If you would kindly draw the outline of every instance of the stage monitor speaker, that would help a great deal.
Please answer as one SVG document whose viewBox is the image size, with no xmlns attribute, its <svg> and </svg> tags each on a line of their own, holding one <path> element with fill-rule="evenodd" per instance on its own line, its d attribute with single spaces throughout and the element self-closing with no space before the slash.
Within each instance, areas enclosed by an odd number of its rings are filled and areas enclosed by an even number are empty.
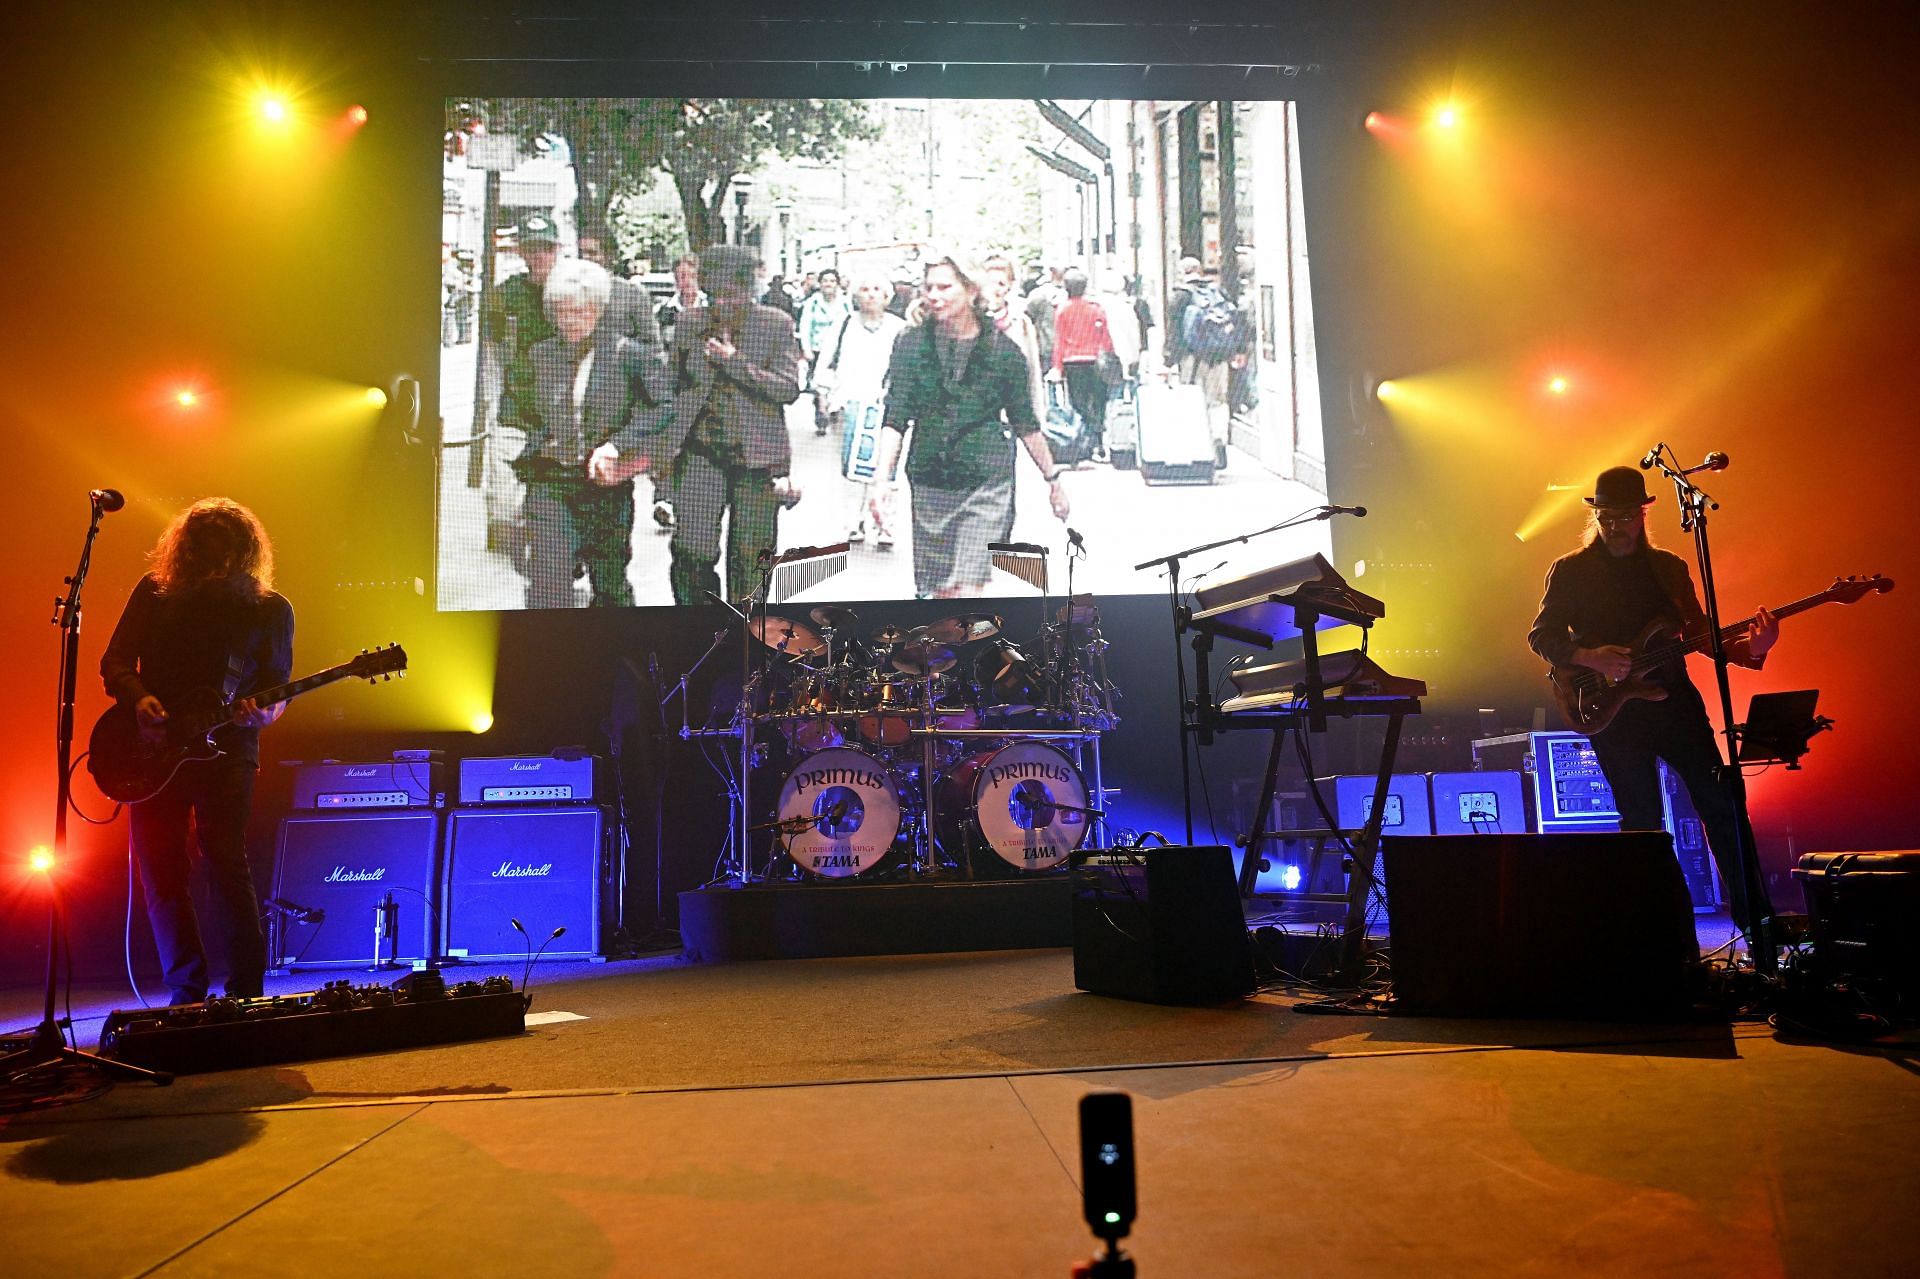
<svg viewBox="0 0 1920 1279">
<path fill-rule="evenodd" d="M 598 806 L 570 805 L 533 808 L 464 808 L 451 811 L 448 828 L 444 900 L 446 954 L 480 960 L 521 959 L 540 948 L 557 926 L 567 930 L 543 952 L 543 959 L 581 959 L 602 954 L 603 913 L 613 898 L 604 888 L 611 868 L 610 824 Z M 515 917 L 525 926 L 525 937 L 511 925 Z"/>
<path fill-rule="evenodd" d="M 1803 853 L 1791 874 L 1802 883 L 1813 944 L 1812 969 L 1825 983 L 1849 985 L 1888 1014 L 1912 1019 L 1920 1010 L 1920 945 L 1916 945 L 1915 925 L 1920 919 L 1920 851 Z"/>
<path fill-rule="evenodd" d="M 1519 770 L 1436 772 L 1428 774 L 1433 807 L 1434 835 L 1453 835 L 1526 833 L 1530 828 L 1524 796 L 1524 776 Z"/>
<path fill-rule="evenodd" d="M 1669 837 L 1664 831 L 1608 834 L 1474 835 L 1383 839 L 1386 886 L 1389 904 L 1394 1011 L 1415 1015 L 1539 1017 L 1658 1020 L 1684 1015 L 1693 1004 L 1700 965 L 1692 908 Z"/>
<path fill-rule="evenodd" d="M 1093 993 L 1159 1003 L 1197 1004 L 1221 1002 L 1249 995 L 1254 985 L 1251 951 L 1229 848 L 1209 845 L 1074 854 L 1072 876 L 1075 986 Z"/>
<path fill-rule="evenodd" d="M 275 920 L 271 964 L 281 968 L 366 968 L 390 956 L 402 965 L 432 957 L 440 826 L 440 815 L 432 809 L 294 813 L 279 822 L 271 906 Z M 383 905 L 392 897 L 395 933 L 393 942 L 377 939 Z"/>
<path fill-rule="evenodd" d="M 1426 774 L 1391 774 L 1381 825 L 1382 835 L 1430 835 L 1434 833 L 1434 819 Z M 1364 826 L 1371 812 L 1377 778 L 1373 775 L 1342 775 L 1333 778 L 1336 815 L 1342 828 L 1356 830 Z"/>
</svg>

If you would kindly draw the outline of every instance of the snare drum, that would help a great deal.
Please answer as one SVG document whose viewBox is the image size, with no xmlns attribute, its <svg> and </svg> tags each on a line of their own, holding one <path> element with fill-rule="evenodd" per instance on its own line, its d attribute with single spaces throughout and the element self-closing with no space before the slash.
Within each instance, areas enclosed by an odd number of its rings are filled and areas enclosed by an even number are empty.
<svg viewBox="0 0 1920 1279">
<path fill-rule="evenodd" d="M 778 817 L 783 822 L 813 819 L 806 828 L 787 836 L 786 850 L 802 871 L 824 878 L 848 878 L 874 870 L 891 851 L 902 824 L 900 791 L 885 765 L 864 752 L 849 747 L 820 750 L 801 759 L 789 773 L 780 791 Z"/>
<path fill-rule="evenodd" d="M 1004 864 L 1020 871 L 1045 871 L 1059 866 L 1086 840 L 1088 825 L 1088 789 L 1075 762 L 1059 748 L 1041 741 L 1022 741 L 973 754 L 946 771 L 936 786 L 942 827 L 969 846 L 990 849 Z"/>
</svg>

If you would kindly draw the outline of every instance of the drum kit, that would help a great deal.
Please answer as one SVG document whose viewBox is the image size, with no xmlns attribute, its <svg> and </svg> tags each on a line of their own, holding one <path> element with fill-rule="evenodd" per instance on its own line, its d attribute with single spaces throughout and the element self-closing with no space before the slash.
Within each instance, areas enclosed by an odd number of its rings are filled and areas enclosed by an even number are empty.
<svg viewBox="0 0 1920 1279">
<path fill-rule="evenodd" d="M 761 744 L 742 753 L 749 762 L 772 759 L 769 742 L 788 762 L 771 821 L 737 823 L 743 844 L 757 831 L 773 842 L 767 876 L 823 881 L 914 876 L 969 878 L 1038 874 L 1064 867 L 1070 853 L 1101 833 L 1099 735 L 1117 725 L 1116 693 L 1106 675 L 1099 613 L 1089 596 L 1061 605 L 1028 646 L 1014 643 L 995 614 L 961 613 L 912 630 L 892 623 L 866 629 L 853 609 L 832 603 L 815 607 L 803 618 L 756 613 L 745 623 L 759 659 L 745 677 L 726 724 L 682 731 L 684 737 L 727 736 Z M 747 857 L 737 857 L 735 875 L 750 880 Z"/>
</svg>

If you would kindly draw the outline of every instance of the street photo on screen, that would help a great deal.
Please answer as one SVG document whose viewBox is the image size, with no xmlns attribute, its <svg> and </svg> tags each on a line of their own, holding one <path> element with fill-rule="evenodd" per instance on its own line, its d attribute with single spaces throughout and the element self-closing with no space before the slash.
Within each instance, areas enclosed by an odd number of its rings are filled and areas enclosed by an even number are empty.
<svg viewBox="0 0 1920 1279">
<path fill-rule="evenodd" d="M 1328 490 L 1296 108 L 1292 102 L 934 99 L 845 100 L 456 98 L 446 101 L 441 262 L 437 604 L 444 611 L 691 604 L 767 591 L 772 603 L 1161 592 L 1165 580 L 1133 565 L 1156 555 L 1265 528 L 1324 503 Z M 1223 576 L 1330 550 L 1327 522 L 1315 521 L 1190 565 Z"/>
</svg>

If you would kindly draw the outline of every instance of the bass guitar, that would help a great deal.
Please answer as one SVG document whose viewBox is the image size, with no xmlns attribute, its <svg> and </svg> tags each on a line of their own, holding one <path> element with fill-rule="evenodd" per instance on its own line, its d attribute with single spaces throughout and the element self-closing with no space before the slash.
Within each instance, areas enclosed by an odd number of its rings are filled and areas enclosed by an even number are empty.
<svg viewBox="0 0 1920 1279">
<path fill-rule="evenodd" d="M 223 701 L 218 690 L 202 689 L 171 702 L 165 723 L 143 729 L 131 704 L 117 703 L 103 713 L 91 731 L 86 765 L 103 793 L 117 802 L 136 802 L 153 797 L 166 787 L 183 764 L 194 759 L 211 759 L 225 752 L 213 734 L 231 721 L 239 698 Z M 249 694 L 260 707 L 275 705 L 344 678 L 366 678 L 371 684 L 405 671 L 408 658 L 399 644 L 392 644 L 306 677 Z"/>
<path fill-rule="evenodd" d="M 1554 697 L 1565 722 L 1573 730 L 1592 735 L 1606 728 L 1624 704 L 1632 700 L 1664 700 L 1668 691 L 1645 678 L 1659 668 L 1689 653 L 1712 651 L 1710 632 L 1684 633 L 1677 623 L 1662 618 L 1649 623 L 1631 646 L 1631 665 L 1625 677 L 1616 681 L 1584 666 L 1553 665 L 1549 674 Z M 1870 593 L 1884 593 L 1894 588 L 1892 579 L 1876 576 L 1836 578 L 1829 588 L 1772 610 L 1776 618 L 1783 619 L 1826 603 L 1852 604 Z M 1722 628 L 1722 642 L 1732 642 L 1747 630 L 1750 618 Z"/>
</svg>

